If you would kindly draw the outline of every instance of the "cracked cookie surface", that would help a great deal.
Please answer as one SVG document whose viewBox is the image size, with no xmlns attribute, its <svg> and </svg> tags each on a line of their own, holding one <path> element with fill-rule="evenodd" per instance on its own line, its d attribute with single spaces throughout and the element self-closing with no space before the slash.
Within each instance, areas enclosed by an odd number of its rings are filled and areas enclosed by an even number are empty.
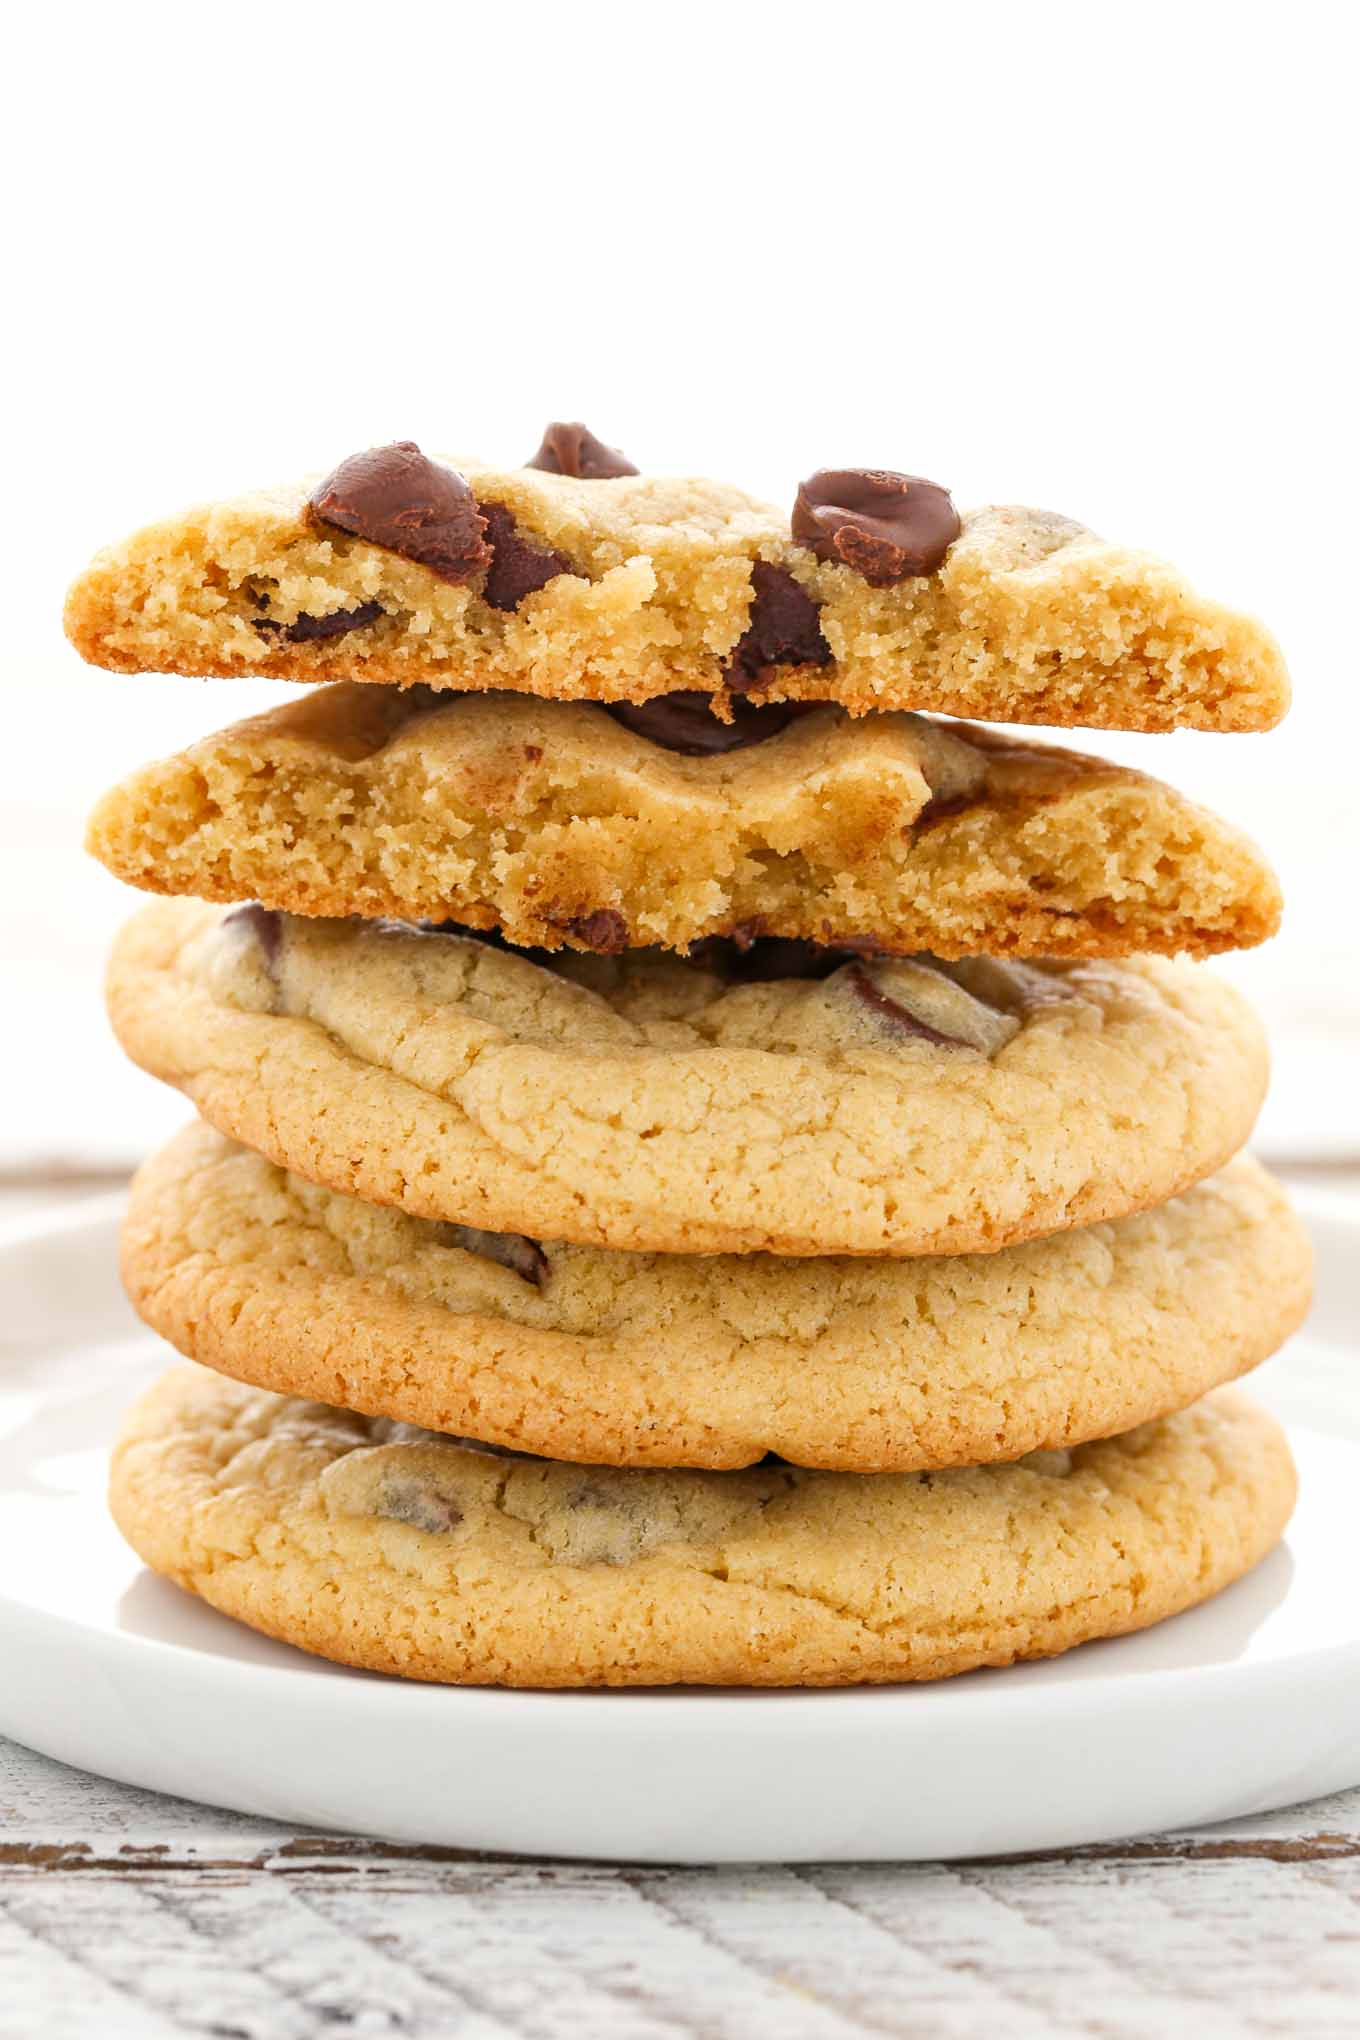
<svg viewBox="0 0 1360 2040">
<path fill-rule="evenodd" d="M 66 629 L 84 659 L 115 670 L 425 684 L 459 690 L 503 687 L 558 698 L 639 702 L 680 689 L 720 695 L 735 683 L 765 698 L 836 701 L 852 711 L 920 709 L 989 720 L 1138 729 L 1265 729 L 1288 707 L 1288 681 L 1278 646 L 1257 621 L 1198 595 L 1172 567 L 1051 512 L 996 506 L 968 513 L 939 570 L 885 587 L 793 540 L 788 515 L 719 482 L 626 475 L 598 480 L 456 460 L 478 502 L 553 570 L 512 602 L 484 569 L 455 585 L 424 564 L 311 517 L 307 503 L 316 478 L 197 508 L 150 527 L 100 554 L 68 595 Z M 811 645 L 756 627 L 783 597 L 808 613 Z M 780 656 L 751 670 L 733 670 L 753 636 Z"/>
<path fill-rule="evenodd" d="M 1259 851 L 1239 832 L 1152 778 L 977 728 L 894 714 L 854 719 L 826 706 L 726 755 L 682 755 L 615 721 L 605 708 L 502 694 L 458 696 L 341 684 L 242 723 L 133 774 L 103 798 L 91 819 L 87 845 L 118 877 L 149 890 L 223 901 L 254 899 L 293 913 L 460 921 L 532 947 L 686 947 L 700 938 L 737 931 L 937 953 L 1078 956 L 1217 951 L 1263 941 L 1279 924 L 1279 888 Z"/>
<path fill-rule="evenodd" d="M 187 1365 L 167 1374 L 133 1409 L 114 1452 L 110 1500 L 119 1528 L 145 1562 L 218 1609 L 274 1637 L 344 1663 L 431 1681 L 549 1687 L 688 1684 L 817 1686 L 932 1679 L 1054 1652 L 1144 1627 L 1206 1599 L 1256 1564 L 1280 1538 L 1294 1501 L 1295 1474 L 1280 1428 L 1236 1390 L 1220 1390 L 1189 1410 L 1106 1441 L 1005 1465 L 920 1474 L 840 1474 L 769 1465 L 728 1473 L 618 1469 L 508 1456 L 313 1403 L 280 1398 Z"/>
<path fill-rule="evenodd" d="M 1119 1432 L 1177 1409 L 1266 1359 L 1301 1321 L 1310 1296 L 1310 1246 L 1281 1189 L 1245 1155 L 1184 1196 L 1148 1212 L 986 1255 L 887 1260 L 636 1254 L 528 1240 L 423 1220 L 326 1191 L 195 1123 L 146 1164 L 135 1179 L 121 1247 L 125 1287 L 143 1319 L 187 1356 L 254 1385 L 566 1460 L 638 1466 L 744 1467 L 771 1453 L 798 1465 L 866 1472 L 991 1463 Z"/>
<path fill-rule="evenodd" d="M 1258 1024 L 1242 998 L 1198 966 L 1155 958 L 1075 964 L 814 957 L 815 976 L 761 975 L 765 950 L 687 960 L 658 951 L 612 957 L 511 952 L 474 937 L 386 923 L 316 920 L 169 900 L 145 908 L 118 937 L 109 968 L 109 1010 L 121 1044 L 138 1064 L 184 1090 L 209 1122 L 302 1176 L 411 1214 L 544 1239 L 656 1251 L 902 1254 L 981 1251 L 1162 1202 L 1219 1167 L 1246 1141 L 1265 1087 L 1266 1055 Z"/>
</svg>

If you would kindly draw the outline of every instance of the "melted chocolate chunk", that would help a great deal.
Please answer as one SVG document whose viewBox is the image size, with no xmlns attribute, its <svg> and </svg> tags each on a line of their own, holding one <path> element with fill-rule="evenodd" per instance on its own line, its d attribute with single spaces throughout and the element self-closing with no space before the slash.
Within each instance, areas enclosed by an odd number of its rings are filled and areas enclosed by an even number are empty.
<svg viewBox="0 0 1360 2040">
<path fill-rule="evenodd" d="M 847 974 L 847 983 L 855 995 L 898 1032 L 941 1046 L 952 1047 L 969 1047 L 973 1045 L 960 1037 L 942 1032 L 919 1018 L 906 1007 L 885 993 L 862 968 L 856 967 Z"/>
<path fill-rule="evenodd" d="M 765 936 L 753 931 L 753 924 L 741 924 L 729 936 L 706 937 L 690 946 L 686 959 L 732 983 L 752 983 L 788 979 L 824 980 L 852 960 L 853 952 L 844 947 L 827 947 L 805 940 Z"/>
<path fill-rule="evenodd" d="M 526 466 L 542 471 L 579 479 L 605 479 L 638 474 L 639 470 L 619 451 L 604 444 L 581 423 L 554 421 L 546 427 L 540 447 Z"/>
<path fill-rule="evenodd" d="M 725 724 L 712 712 L 710 696 L 694 691 L 680 691 L 638 704 L 618 703 L 603 704 L 608 714 L 623 726 L 668 751 L 693 756 L 719 755 L 760 743 L 779 734 L 788 724 L 823 704 L 807 702 L 754 703 L 739 695 L 732 699 L 733 720 Z"/>
<path fill-rule="evenodd" d="M 590 949 L 603 954 L 618 954 L 629 947 L 629 929 L 626 921 L 620 913 L 611 909 L 599 909 L 585 916 L 569 920 L 564 924 L 565 932 Z"/>
<path fill-rule="evenodd" d="M 448 583 L 463 584 L 491 563 L 491 551 L 484 537 L 484 519 L 463 475 L 427 459 L 413 442 L 403 441 L 348 456 L 314 491 L 308 503 L 314 517 L 420 564 Z"/>
<path fill-rule="evenodd" d="M 732 693 L 742 693 L 769 677 L 768 668 L 789 664 L 825 666 L 832 658 L 831 650 L 820 630 L 818 605 L 790 573 L 758 559 L 751 569 L 753 595 L 746 632 L 735 647 L 725 678 Z"/>
<path fill-rule="evenodd" d="M 256 618 L 254 626 L 261 633 L 276 634 L 283 642 L 304 643 L 336 638 L 374 622 L 384 613 L 379 602 L 369 602 L 354 608 L 321 615 L 300 614 L 292 623 L 287 624 L 265 617 Z"/>
<path fill-rule="evenodd" d="M 282 937 L 281 916 L 279 911 L 268 909 L 256 901 L 231 910 L 223 919 L 222 927 L 234 926 L 253 937 L 261 950 L 266 970 L 272 974 L 280 950 Z"/>
<path fill-rule="evenodd" d="M 527 1236 L 493 1232 L 453 1223 L 441 1223 L 437 1229 L 441 1243 L 497 1262 L 537 1288 L 543 1288 L 550 1272 L 547 1258 L 539 1244 Z"/>
<path fill-rule="evenodd" d="M 824 560 L 848 565 L 872 585 L 884 586 L 935 572 L 963 528 L 947 491 L 932 482 L 886 470 L 818 470 L 799 486 L 791 520 L 792 536 Z"/>
<path fill-rule="evenodd" d="M 478 505 L 491 551 L 491 563 L 483 590 L 483 599 L 491 606 L 503 611 L 514 611 L 527 595 L 538 590 L 559 575 L 577 573 L 576 565 L 563 554 L 525 537 L 519 530 L 511 512 L 502 505 L 486 502 Z"/>
</svg>

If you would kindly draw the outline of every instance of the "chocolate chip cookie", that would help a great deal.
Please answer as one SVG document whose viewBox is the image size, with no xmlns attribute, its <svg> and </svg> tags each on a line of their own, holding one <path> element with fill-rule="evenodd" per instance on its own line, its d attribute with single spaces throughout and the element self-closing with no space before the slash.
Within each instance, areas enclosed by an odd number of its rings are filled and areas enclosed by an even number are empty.
<svg viewBox="0 0 1360 2040">
<path fill-rule="evenodd" d="M 245 1387 L 195 1367 L 177 1367 L 134 1407 L 114 1453 L 110 1502 L 121 1531 L 146 1563 L 222 1611 L 278 1639 L 344 1663 L 429 1681 L 535 1687 L 702 1685 L 825 1686 L 929 1679 L 1059 1652 L 1086 1641 L 1137 1630 L 1206 1599 L 1258 1563 L 1280 1538 L 1295 1500 L 1294 1466 L 1278 1426 L 1235 1390 L 1221 1390 L 1187 1411 L 1106 1441 L 999 1466 L 913 1474 L 843 1475 L 768 1464 L 740 1472 L 622 1470 L 503 1455 L 433 1434 Z"/>
<path fill-rule="evenodd" d="M 1278 647 L 1258 623 L 1194 592 L 1172 568 L 1055 513 L 999 506 L 959 514 L 938 484 L 889 469 L 818 468 L 781 511 L 717 481 L 647 477 L 578 426 L 561 426 L 522 468 L 429 458 L 411 441 L 350 454 L 328 475 L 205 506 L 152 526 L 101 554 L 69 593 L 67 630 L 83 658 L 115 670 L 356 680 L 639 704 L 678 691 L 713 697 L 725 713 L 734 699 L 837 702 L 850 711 L 921 709 L 1004 721 L 1152 729 L 1266 729 L 1285 712 L 1289 686 Z"/>
<path fill-rule="evenodd" d="M 109 973 L 110 1012 L 121 1043 L 137 1063 L 184 1090 L 210 1122 L 286 1167 L 335 1189 L 424 1216 L 542 1239 L 655 1251 L 889 1254 L 986 1251 L 1061 1228 L 1120 1216 L 1176 1194 L 1220 1166 L 1246 1141 L 1266 1083 L 1265 1045 L 1246 1002 L 1198 965 L 1155 958 L 1073 964 L 864 958 L 790 943 L 708 944 L 688 959 L 649 950 L 614 956 L 514 951 L 463 932 L 161 901 L 143 910 L 118 938 Z"/>
<path fill-rule="evenodd" d="M 1263 941 L 1279 924 L 1279 886 L 1258 851 L 1238 831 L 1146 776 L 972 726 L 891 713 L 851 719 L 839 708 L 738 704 L 733 722 L 719 720 L 702 697 L 671 695 L 640 709 L 338 684 L 239 725 L 130 776 L 98 805 L 88 845 L 117 876 L 150 890 L 226 901 L 252 899 L 293 913 L 454 920 L 528 946 L 614 949 L 763 934 L 954 958 L 981 953 L 1064 957 L 1214 951 Z"/>
<path fill-rule="evenodd" d="M 637 1466 L 744 1467 L 771 1453 L 798 1465 L 872 1473 L 1003 1461 L 1112 1434 L 1180 1408 L 1266 1359 L 1301 1321 L 1310 1296 L 1310 1246 L 1281 1189 L 1248 1157 L 1156 1210 L 981 1256 L 893 1260 L 637 1254 L 548 1242 L 411 1217 L 315 1186 L 196 1122 L 142 1168 L 134 1184 L 122 1242 L 123 1281 L 141 1317 L 186 1356 L 254 1385 L 567 1460 Z"/>
</svg>

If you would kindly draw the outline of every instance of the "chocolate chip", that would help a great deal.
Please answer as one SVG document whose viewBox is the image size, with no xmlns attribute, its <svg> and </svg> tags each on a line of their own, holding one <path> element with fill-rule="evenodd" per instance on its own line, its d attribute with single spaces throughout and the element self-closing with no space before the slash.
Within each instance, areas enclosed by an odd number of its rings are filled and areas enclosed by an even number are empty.
<svg viewBox="0 0 1360 2040">
<path fill-rule="evenodd" d="M 502 505 L 482 501 L 478 506 L 492 555 L 482 597 L 490 606 L 503 611 L 514 611 L 528 594 L 536 591 L 558 576 L 577 572 L 575 564 L 563 554 L 525 537 L 519 530 L 511 512 Z"/>
<path fill-rule="evenodd" d="M 579 479 L 605 479 L 638 474 L 639 470 L 619 451 L 604 444 L 581 423 L 554 421 L 546 427 L 541 445 L 526 467 Z"/>
<path fill-rule="evenodd" d="M 760 743 L 779 734 L 789 723 L 823 704 L 799 702 L 757 704 L 737 695 L 731 702 L 733 721 L 724 723 L 713 713 L 710 696 L 698 692 L 680 691 L 638 704 L 616 703 L 604 704 L 607 713 L 623 726 L 667 751 L 693 756 L 719 755 Z"/>
<path fill-rule="evenodd" d="M 585 916 L 569 920 L 564 924 L 564 932 L 588 948 L 603 954 L 617 954 L 629 948 L 629 931 L 627 922 L 621 914 L 611 909 L 599 909 Z"/>
<path fill-rule="evenodd" d="M 348 456 L 313 492 L 308 506 L 316 518 L 420 564 L 448 583 L 462 584 L 489 565 L 492 556 L 484 536 L 484 520 L 464 476 L 425 457 L 414 442 L 403 441 Z"/>
<path fill-rule="evenodd" d="M 962 1039 L 934 1028 L 896 1000 L 887 995 L 861 967 L 856 966 L 847 973 L 849 989 L 896 1031 L 940 1046 L 965 1047 L 973 1045 Z"/>
<path fill-rule="evenodd" d="M 279 911 L 268 909 L 256 901 L 231 910 L 223 919 L 222 927 L 237 927 L 256 941 L 262 952 L 266 970 L 272 972 L 280 951 L 282 936 L 281 916 Z"/>
<path fill-rule="evenodd" d="M 384 1518 L 397 1521 L 431 1534 L 445 1533 L 461 1522 L 463 1513 L 456 1502 L 411 1479 L 391 1477 L 384 1482 L 378 1496 L 377 1511 Z"/>
<path fill-rule="evenodd" d="M 267 617 L 256 618 L 254 626 L 258 632 L 278 635 L 282 641 L 292 643 L 314 642 L 338 637 L 376 621 L 384 613 L 379 602 L 370 602 L 351 609 L 335 611 L 325 615 L 300 614 L 292 623 L 285 624 Z"/>
<path fill-rule="evenodd" d="M 494 1232 L 452 1223 L 441 1223 L 438 1228 L 440 1243 L 495 1261 L 539 1289 L 545 1286 L 550 1270 L 548 1259 L 538 1243 L 527 1236 Z"/>
<path fill-rule="evenodd" d="M 947 490 L 915 476 L 866 469 L 818 470 L 799 486 L 791 521 L 793 538 L 825 560 L 848 565 L 873 585 L 889 586 L 909 577 L 929 575 L 938 568 L 962 527 Z"/>
<path fill-rule="evenodd" d="M 573 1510 L 602 1508 L 609 1509 L 617 1507 L 617 1498 L 593 1483 L 587 1482 L 572 1489 L 566 1497 L 566 1505 Z"/>
<path fill-rule="evenodd" d="M 728 688 L 739 694 L 769 677 L 768 668 L 791 664 L 824 666 L 833 655 L 820 629 L 818 604 L 786 570 L 757 559 L 751 566 L 753 594 L 747 629 L 735 647 L 726 675 Z"/>
</svg>

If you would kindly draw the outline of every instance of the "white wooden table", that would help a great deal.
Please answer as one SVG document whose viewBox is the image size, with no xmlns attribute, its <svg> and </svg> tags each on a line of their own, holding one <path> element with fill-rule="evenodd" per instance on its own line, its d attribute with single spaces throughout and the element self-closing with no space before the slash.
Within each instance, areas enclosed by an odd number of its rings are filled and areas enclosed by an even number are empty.
<svg viewBox="0 0 1360 2040">
<path fill-rule="evenodd" d="M 1049 2040 L 1049 2036 L 1354 2036 L 1360 2033 L 1360 1792 L 1228 1826 L 1029 1859 L 950 1865 L 665 1870 L 503 1859 L 293 1830 L 112 1785 L 0 1741 L 0 2040 L 158 2040 L 190 2034 L 221 2040 L 295 2040 L 333 2034 L 540 2040 L 700 2040 L 829 2040 L 855 2032 L 926 2039 Z M 46 1202 L 70 1192 L 16 1187 L 0 1196 L 0 1212 Z"/>
</svg>

